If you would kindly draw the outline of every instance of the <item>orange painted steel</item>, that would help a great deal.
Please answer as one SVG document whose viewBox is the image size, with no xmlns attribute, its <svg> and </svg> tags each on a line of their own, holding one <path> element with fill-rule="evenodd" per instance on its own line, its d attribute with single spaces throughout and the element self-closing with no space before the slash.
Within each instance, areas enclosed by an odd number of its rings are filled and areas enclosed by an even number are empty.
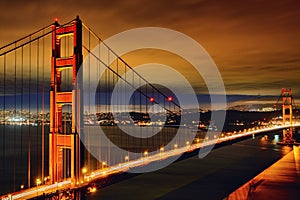
<svg viewBox="0 0 300 200">
<path fill-rule="evenodd" d="M 52 48 L 51 71 L 50 109 L 50 121 L 49 156 L 49 169 L 50 181 L 53 183 L 61 181 L 67 178 L 71 178 L 72 182 L 77 182 L 81 176 L 81 166 L 80 141 L 79 137 L 82 120 L 82 109 L 80 104 L 81 94 L 79 86 L 81 84 L 76 84 L 76 77 L 82 62 L 82 21 L 77 17 L 71 24 L 64 26 L 60 26 L 56 20 L 55 24 L 52 27 Z M 72 129 L 71 133 L 63 133 L 62 118 L 63 113 L 61 108 L 65 105 L 72 105 Z M 61 38 L 72 36 L 74 49 L 72 56 L 67 58 L 61 57 Z M 68 68 L 72 68 L 72 91 L 62 91 L 62 74 L 61 72 Z M 69 173 L 64 174 L 67 170 Z M 68 161 L 71 163 L 66 163 Z"/>
</svg>

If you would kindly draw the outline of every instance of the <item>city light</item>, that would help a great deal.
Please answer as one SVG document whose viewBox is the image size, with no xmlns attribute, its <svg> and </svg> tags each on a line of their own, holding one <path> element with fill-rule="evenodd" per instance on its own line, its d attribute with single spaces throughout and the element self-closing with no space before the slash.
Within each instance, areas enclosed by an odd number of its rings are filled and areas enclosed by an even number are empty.
<svg viewBox="0 0 300 200">
<path fill-rule="evenodd" d="M 174 100 L 173 99 L 170 95 L 168 98 L 169 103 L 170 102 Z"/>
</svg>

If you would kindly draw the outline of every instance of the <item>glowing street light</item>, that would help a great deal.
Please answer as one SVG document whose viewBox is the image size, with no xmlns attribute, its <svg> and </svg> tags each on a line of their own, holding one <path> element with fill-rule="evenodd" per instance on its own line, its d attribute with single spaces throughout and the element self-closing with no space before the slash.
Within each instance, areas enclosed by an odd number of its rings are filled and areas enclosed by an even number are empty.
<svg viewBox="0 0 300 200">
<path fill-rule="evenodd" d="M 37 197 L 38 195 L 38 188 L 41 183 L 41 181 L 38 177 L 38 179 L 36 179 L 37 191 Z"/>
<path fill-rule="evenodd" d="M 50 176 L 46 176 L 48 177 L 44 177 L 44 183 L 45 183 L 50 180 Z"/>
<path fill-rule="evenodd" d="M 87 173 L 87 168 L 85 167 L 83 167 L 81 171 L 82 171 L 82 175 L 83 174 Z"/>
<path fill-rule="evenodd" d="M 95 187 L 89 187 L 88 190 L 90 193 L 93 193 L 97 191 L 97 188 Z"/>
<path fill-rule="evenodd" d="M 147 156 L 148 155 L 148 151 L 145 151 L 144 154 L 144 156 Z"/>
<path fill-rule="evenodd" d="M 160 158 L 161 160 L 164 156 L 164 147 L 161 147 L 160 150 Z"/>
<path fill-rule="evenodd" d="M 178 144 L 174 144 L 174 148 L 177 148 L 178 146 Z"/>
<path fill-rule="evenodd" d="M 129 161 L 129 156 L 125 156 L 125 161 Z"/>
<path fill-rule="evenodd" d="M 41 183 L 41 180 L 40 179 L 36 179 L 37 188 Z"/>
</svg>

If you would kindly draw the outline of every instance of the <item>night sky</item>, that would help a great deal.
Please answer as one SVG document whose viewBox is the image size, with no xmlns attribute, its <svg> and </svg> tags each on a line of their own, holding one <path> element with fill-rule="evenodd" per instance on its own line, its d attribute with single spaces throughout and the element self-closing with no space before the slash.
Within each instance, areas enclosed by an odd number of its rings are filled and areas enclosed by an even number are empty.
<svg viewBox="0 0 300 200">
<path fill-rule="evenodd" d="M 105 39 L 122 31 L 133 28 L 152 26 L 168 28 L 179 31 L 191 37 L 201 44 L 213 58 L 219 69 L 224 81 L 227 94 L 274 95 L 279 95 L 281 87 L 292 88 L 295 94 L 300 96 L 300 81 L 299 77 L 300 71 L 300 1 L 294 0 L 277 1 L 265 0 L 222 1 L 204 0 L 153 1 L 145 0 L 118 1 L 114 0 L 105 1 L 101 0 L 69 1 L 30 1 L 0 1 L 0 46 L 4 45 L 53 22 L 56 17 L 63 23 L 73 19 L 77 15 L 97 33 L 101 38 Z M 197 82 L 192 75 L 187 73 L 191 82 Z"/>
</svg>

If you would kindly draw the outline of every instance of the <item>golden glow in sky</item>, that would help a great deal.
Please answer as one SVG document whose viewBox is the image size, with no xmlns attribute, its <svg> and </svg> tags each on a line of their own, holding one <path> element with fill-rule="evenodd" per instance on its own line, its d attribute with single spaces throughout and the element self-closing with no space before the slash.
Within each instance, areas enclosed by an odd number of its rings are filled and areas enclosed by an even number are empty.
<svg viewBox="0 0 300 200">
<path fill-rule="evenodd" d="M 89 0 L 85 1 L 0 1 L 0 47 L 52 22 L 56 18 L 63 23 L 73 19 L 78 14 L 85 23 L 92 27 L 97 34 L 104 39 L 127 29 L 142 27 L 153 26 L 168 28 L 181 32 L 193 38 L 203 46 L 215 61 L 222 75 L 227 93 L 232 94 L 258 94 L 265 95 L 269 94 L 278 95 L 282 87 L 292 88 L 295 94 L 300 96 L 300 21 L 300 2 L 296 0 L 276 1 L 267 0 L 223 1 L 202 0 L 156 1 L 145 0 L 119 1 Z M 185 71 L 184 65 L 178 64 L 173 66 L 182 71 L 193 83 L 197 83 L 199 77 L 194 77 L 190 71 Z M 131 59 L 134 65 L 140 62 Z"/>
</svg>

